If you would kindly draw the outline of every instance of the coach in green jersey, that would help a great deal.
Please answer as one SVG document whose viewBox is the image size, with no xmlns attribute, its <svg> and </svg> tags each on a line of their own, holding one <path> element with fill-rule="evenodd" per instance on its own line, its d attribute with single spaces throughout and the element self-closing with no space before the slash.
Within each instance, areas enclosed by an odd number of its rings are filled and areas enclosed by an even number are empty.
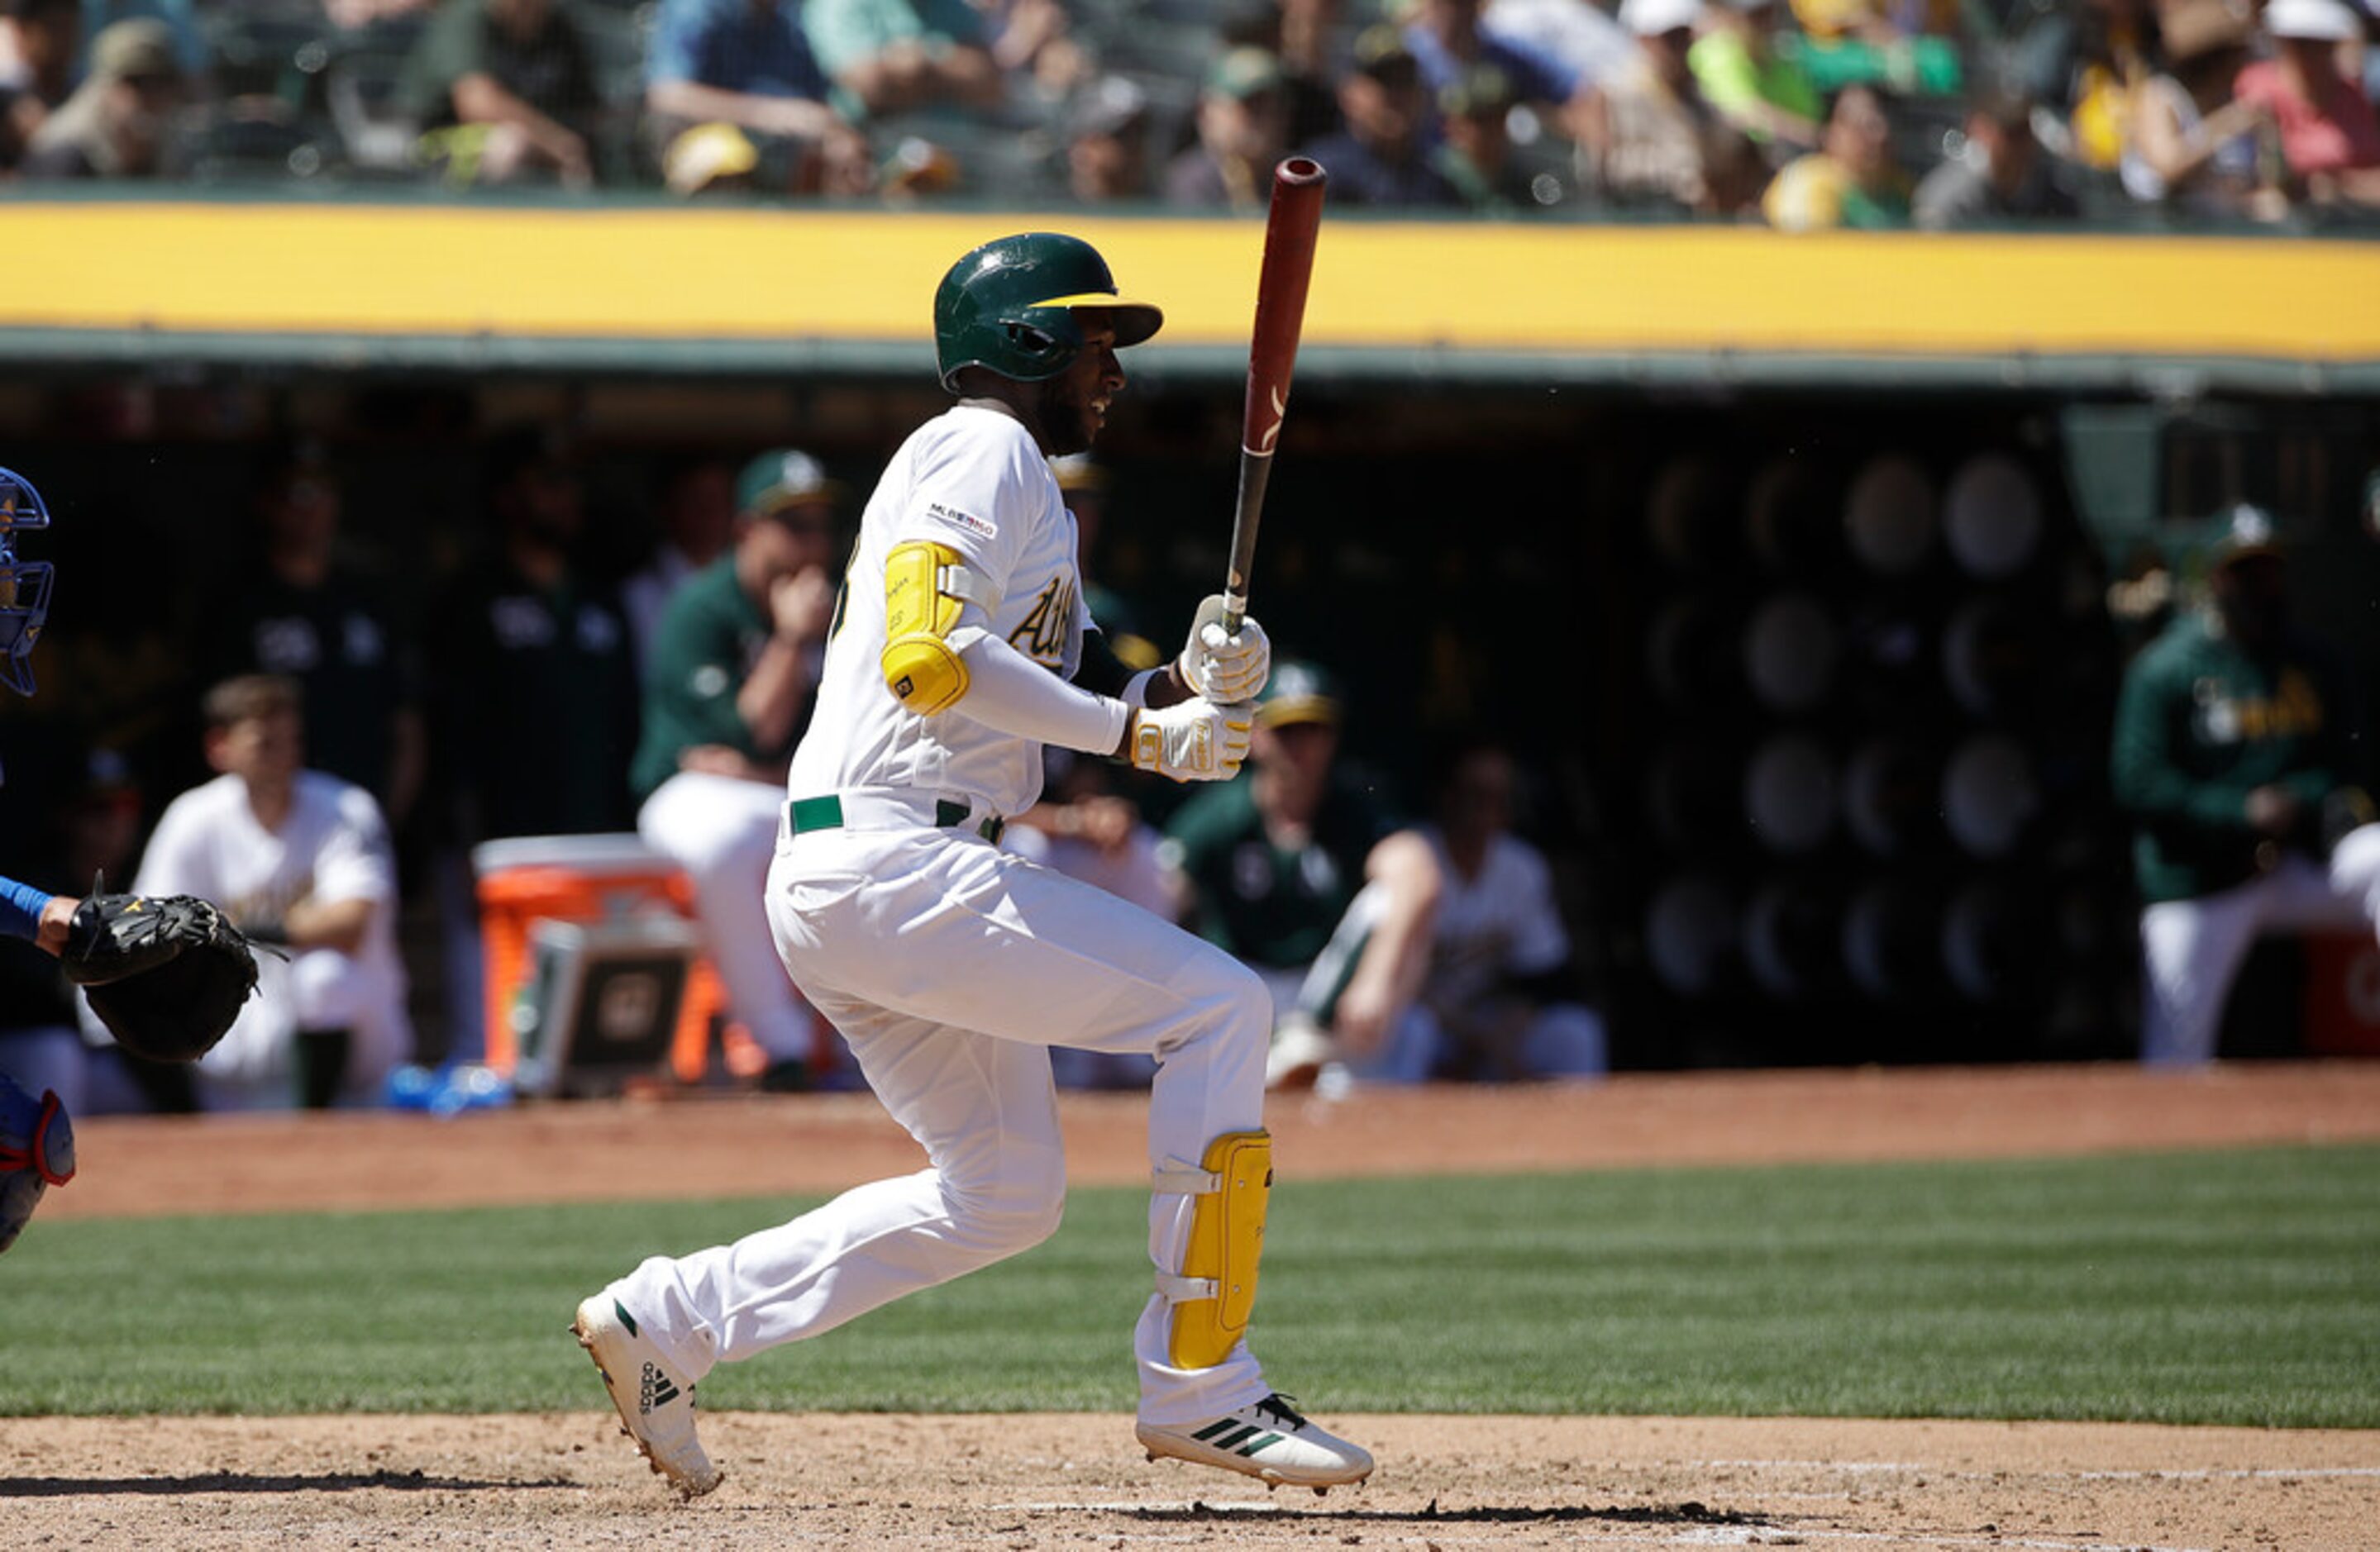
<svg viewBox="0 0 2380 1552">
<path fill-rule="evenodd" d="M 2380 919 L 2380 827 L 2350 766 L 2357 730 L 2352 685 L 2330 653 L 2291 624 L 2286 600 L 2286 564 L 2267 515 L 2243 506 L 2228 517 L 2211 547 L 2206 609 L 2182 614 L 2130 664 L 2118 708 L 2112 762 L 2114 795 L 2136 824 L 2134 857 L 2143 906 L 2143 1060 L 2172 1065 L 2214 1058 L 2226 999 L 2240 964 L 2259 932 L 2371 924 Z"/>
<path fill-rule="evenodd" d="M 639 836 L 685 868 L 694 887 L 697 910 L 735 1014 L 769 1056 L 771 1086 L 797 1086 L 814 1053 L 815 1020 L 792 991 L 759 907 L 762 882 L 773 854 L 790 754 L 809 718 L 834 602 L 834 504 L 840 491 L 807 454 L 783 449 L 752 460 L 739 481 L 735 532 L 728 552 L 685 582 L 663 612 L 645 665 L 642 734 L 630 774 L 640 802 Z"/>
</svg>

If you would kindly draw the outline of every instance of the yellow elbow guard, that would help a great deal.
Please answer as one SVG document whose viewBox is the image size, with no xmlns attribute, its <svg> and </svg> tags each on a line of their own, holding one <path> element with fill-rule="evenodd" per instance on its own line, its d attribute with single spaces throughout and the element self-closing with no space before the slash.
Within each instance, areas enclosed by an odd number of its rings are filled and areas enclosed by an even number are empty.
<svg viewBox="0 0 2380 1552">
<path fill-rule="evenodd" d="M 965 697 L 970 682 L 966 665 L 948 639 L 967 602 L 976 602 L 989 613 L 991 606 L 978 579 L 951 545 L 911 540 L 893 547 L 886 562 L 886 643 L 879 660 L 886 685 L 907 709 L 927 716 L 945 709 Z"/>
<path fill-rule="evenodd" d="M 1207 1368 L 1223 1362 L 1245 1333 L 1255 1296 L 1272 1171 L 1269 1133 L 1259 1130 L 1221 1134 L 1208 1144 L 1201 1170 L 1191 1170 L 1177 1165 L 1158 1171 L 1155 1182 L 1158 1191 L 1183 1191 L 1195 1196 L 1180 1276 L 1159 1274 L 1158 1288 L 1172 1303 L 1169 1357 L 1176 1368 Z"/>
</svg>

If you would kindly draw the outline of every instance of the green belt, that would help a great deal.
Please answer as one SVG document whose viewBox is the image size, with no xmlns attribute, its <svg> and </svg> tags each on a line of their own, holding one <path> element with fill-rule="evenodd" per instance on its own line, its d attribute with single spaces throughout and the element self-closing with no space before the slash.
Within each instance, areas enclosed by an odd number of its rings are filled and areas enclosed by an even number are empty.
<svg viewBox="0 0 2380 1552">
<path fill-rule="evenodd" d="M 791 800 L 788 806 L 789 829 L 793 834 L 843 828 L 845 822 L 840 797 L 832 794 Z M 1004 829 L 1004 820 L 994 815 L 971 827 L 966 824 L 971 811 L 969 806 L 944 799 L 936 799 L 934 823 L 937 828 L 968 828 L 987 841 L 997 843 Z"/>
</svg>

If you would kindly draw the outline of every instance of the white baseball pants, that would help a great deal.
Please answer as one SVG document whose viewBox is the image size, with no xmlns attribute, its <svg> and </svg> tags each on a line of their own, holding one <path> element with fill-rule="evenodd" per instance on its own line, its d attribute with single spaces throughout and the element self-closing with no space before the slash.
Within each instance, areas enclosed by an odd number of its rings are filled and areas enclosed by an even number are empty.
<svg viewBox="0 0 2380 1552">
<path fill-rule="evenodd" d="M 1152 1053 L 1160 1064 L 1150 1093 L 1149 1162 L 1196 1166 L 1214 1136 L 1259 1128 L 1271 1000 L 1257 977 L 1219 949 L 1112 896 L 953 829 L 911 828 L 813 831 L 783 843 L 768 879 L 766 912 L 787 967 L 808 999 L 841 1030 L 880 1100 L 927 1150 L 926 1170 L 858 1187 L 789 1223 L 680 1258 L 652 1257 L 612 1289 L 684 1377 L 829 1329 L 906 1293 L 957 1277 L 1039 1243 L 1058 1226 L 1065 1184 L 1048 1046 Z M 1184 1371 L 1167 1363 L 1171 1304 L 1153 1293 L 1135 1329 L 1142 1420 L 1164 1425 L 1202 1421 L 1261 1399 L 1269 1389 L 1244 1342 L 1214 1368 Z M 1194 1199 L 1179 1193 L 1152 1194 L 1148 1255 L 1157 1268 L 1178 1272 Z"/>
<path fill-rule="evenodd" d="M 2146 905 L 2141 922 L 2143 964 L 2142 1061 L 2155 1065 L 2191 1065 L 2215 1060 L 2226 1001 L 2238 971 L 2259 932 L 2380 925 L 2380 824 L 2362 826 L 2338 841 L 2326 866 L 2290 855 L 2270 872 L 2214 894 Z"/>
<path fill-rule="evenodd" d="M 638 837 L 686 871 L 708 950 L 728 997 L 731 1012 L 772 1059 L 811 1059 L 814 1027 L 809 1012 L 795 996 L 770 935 L 767 920 L 750 908 L 762 889 L 774 852 L 785 794 L 782 785 L 683 770 L 656 788 L 638 811 Z"/>
</svg>

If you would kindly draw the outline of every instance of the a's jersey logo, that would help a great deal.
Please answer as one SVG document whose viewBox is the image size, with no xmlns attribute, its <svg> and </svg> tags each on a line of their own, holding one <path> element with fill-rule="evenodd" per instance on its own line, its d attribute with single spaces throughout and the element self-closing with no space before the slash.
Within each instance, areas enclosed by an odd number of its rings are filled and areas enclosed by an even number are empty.
<svg viewBox="0 0 2380 1552">
<path fill-rule="evenodd" d="M 2222 745 L 2304 736 L 2321 732 L 2325 718 L 2320 695 L 2308 677 L 2295 667 L 2284 670 L 2271 698 L 2233 697 L 2225 682 L 2213 678 L 2201 679 L 2192 688 L 2198 735 L 2204 744 Z"/>
<path fill-rule="evenodd" d="M 1041 591 L 1026 616 L 1007 638 L 1011 645 L 1045 665 L 1055 666 L 1062 662 L 1070 627 L 1075 612 L 1075 585 L 1071 574 L 1053 577 Z"/>
</svg>

